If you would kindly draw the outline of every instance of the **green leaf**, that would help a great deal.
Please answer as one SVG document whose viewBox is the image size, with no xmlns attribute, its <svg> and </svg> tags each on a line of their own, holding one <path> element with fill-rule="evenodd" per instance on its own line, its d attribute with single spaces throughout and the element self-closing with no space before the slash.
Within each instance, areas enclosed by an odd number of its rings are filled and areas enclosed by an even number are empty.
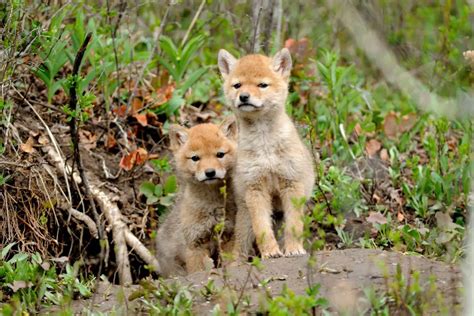
<svg viewBox="0 0 474 316">
<path fill-rule="evenodd" d="M 0 255 L 0 259 L 2 259 L 3 260 L 6 256 L 7 254 L 10 250 L 16 243 L 17 242 L 12 242 L 14 243 L 11 243 L 5 246 L 2 250 Z"/>
<path fill-rule="evenodd" d="M 169 116 L 173 115 L 179 108 L 185 104 L 185 101 L 183 97 L 176 92 L 176 89 L 174 94 L 172 98 L 169 100 L 164 108 L 164 112 Z"/>
<path fill-rule="evenodd" d="M 153 182 L 145 181 L 140 185 L 139 192 L 149 198 L 154 196 L 155 188 L 155 184 L 151 183 Z"/>
<path fill-rule="evenodd" d="M 174 60 L 175 62 L 178 58 L 179 51 L 178 49 L 170 38 L 166 36 L 161 36 L 159 41 L 160 43 L 160 47 L 169 58 Z"/>
<path fill-rule="evenodd" d="M 161 197 L 163 194 L 163 189 L 162 185 L 158 184 L 157 184 L 154 189 L 154 195 L 157 197 Z"/>
<path fill-rule="evenodd" d="M 164 185 L 164 194 L 166 195 L 176 192 L 177 187 L 176 176 L 174 175 L 172 175 L 168 177 Z"/>
<path fill-rule="evenodd" d="M 182 95 L 183 94 L 184 95 L 189 88 L 193 85 L 207 72 L 209 68 L 208 67 L 204 67 L 197 70 L 187 77 L 186 81 L 178 88 Z"/>
<path fill-rule="evenodd" d="M 168 195 L 161 197 L 159 203 L 164 206 L 168 207 L 172 205 L 174 200 L 174 195 Z"/>
<path fill-rule="evenodd" d="M 14 254 L 13 258 L 8 261 L 10 264 L 19 262 L 23 261 L 27 259 L 29 255 L 26 253 L 19 253 L 15 255 Z"/>
</svg>

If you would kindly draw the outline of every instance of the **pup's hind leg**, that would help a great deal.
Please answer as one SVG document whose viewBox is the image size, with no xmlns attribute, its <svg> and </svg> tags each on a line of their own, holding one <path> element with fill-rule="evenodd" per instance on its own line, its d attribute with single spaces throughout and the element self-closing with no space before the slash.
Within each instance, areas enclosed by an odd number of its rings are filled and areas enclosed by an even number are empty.
<svg viewBox="0 0 474 316">
<path fill-rule="evenodd" d="M 285 222 L 284 231 L 284 252 L 285 256 L 304 255 L 306 252 L 303 246 L 303 236 L 304 222 L 303 224 L 304 208 L 305 204 L 300 202 L 301 198 L 305 197 L 304 187 L 303 187 L 302 183 L 294 181 L 285 181 L 285 182 L 281 189 L 281 200 L 284 213 Z"/>
</svg>

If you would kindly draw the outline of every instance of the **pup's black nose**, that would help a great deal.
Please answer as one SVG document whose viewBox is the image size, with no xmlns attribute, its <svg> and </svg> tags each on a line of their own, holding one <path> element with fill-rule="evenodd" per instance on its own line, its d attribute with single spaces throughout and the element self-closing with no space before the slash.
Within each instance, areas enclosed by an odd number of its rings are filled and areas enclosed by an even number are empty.
<svg viewBox="0 0 474 316">
<path fill-rule="evenodd" d="M 248 102 L 250 96 L 249 93 L 245 92 L 244 92 L 242 93 L 241 93 L 239 97 L 240 101 L 244 103 Z"/>
<path fill-rule="evenodd" d="M 206 169 L 205 172 L 206 177 L 211 178 L 215 177 L 216 173 L 217 172 L 213 169 Z"/>
</svg>

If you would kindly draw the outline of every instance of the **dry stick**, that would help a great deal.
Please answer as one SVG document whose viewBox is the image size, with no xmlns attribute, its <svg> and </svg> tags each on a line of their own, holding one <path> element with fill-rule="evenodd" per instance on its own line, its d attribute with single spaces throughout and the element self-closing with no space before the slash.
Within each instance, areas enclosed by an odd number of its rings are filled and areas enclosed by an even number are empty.
<svg viewBox="0 0 474 316">
<path fill-rule="evenodd" d="M 72 81 L 69 92 L 70 96 L 69 106 L 71 110 L 74 110 L 76 114 L 72 118 L 70 122 L 70 129 L 72 144 L 73 144 L 74 160 L 77 166 L 81 179 L 84 184 L 85 194 L 86 192 L 86 198 L 90 201 L 94 219 L 98 229 L 99 238 L 103 241 L 104 237 L 103 227 L 101 224 L 99 215 L 94 201 L 91 197 L 91 194 L 89 184 L 83 168 L 79 147 L 79 138 L 77 122 L 77 115 L 80 115 L 80 106 L 77 101 L 77 84 L 79 77 L 80 66 L 87 47 L 92 37 L 92 33 L 88 33 L 85 38 L 78 52 L 77 52 L 73 67 L 72 77 Z M 103 259 L 104 254 L 101 250 L 101 262 Z M 99 274 L 101 269 L 99 268 Z"/>
<path fill-rule="evenodd" d="M 264 15 L 266 18 L 263 27 L 264 27 L 263 38 L 263 52 L 267 55 L 269 54 L 270 44 L 272 31 L 275 9 L 275 0 L 268 0 L 266 3 L 265 13 Z"/>
<path fill-rule="evenodd" d="M 181 42 L 181 48 L 186 43 L 187 39 L 189 36 L 191 31 L 200 15 L 206 2 L 206 0 L 202 0 L 202 1 L 191 23 L 187 30 L 187 31 Z"/>
<path fill-rule="evenodd" d="M 261 4 L 262 4 L 262 1 L 260 1 L 260 4 L 258 12 L 255 23 L 254 24 L 254 32 L 252 41 L 252 45 L 251 47 L 252 53 L 257 53 L 258 49 L 258 38 L 260 35 L 260 21 L 261 13 L 263 8 Z"/>
</svg>

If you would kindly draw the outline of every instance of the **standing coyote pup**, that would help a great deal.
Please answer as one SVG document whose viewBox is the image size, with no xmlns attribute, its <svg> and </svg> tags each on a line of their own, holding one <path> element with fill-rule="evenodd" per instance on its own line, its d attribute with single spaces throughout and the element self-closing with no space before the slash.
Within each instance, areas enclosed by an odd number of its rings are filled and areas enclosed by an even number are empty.
<svg viewBox="0 0 474 316">
<path fill-rule="evenodd" d="M 262 258 L 282 256 L 272 228 L 272 212 L 278 206 L 284 211 L 284 247 L 283 252 L 285 256 L 300 255 L 305 253 L 302 240 L 303 226 L 303 206 L 295 200 L 311 197 L 314 181 L 314 174 L 312 160 L 309 152 L 300 139 L 295 127 L 285 110 L 285 104 L 288 93 L 288 84 L 292 63 L 289 51 L 285 47 L 272 58 L 261 55 L 247 55 L 237 60 L 228 51 L 219 50 L 218 61 L 219 68 L 224 80 L 224 93 L 237 117 L 239 133 L 238 138 L 237 161 L 234 180 L 238 210 L 236 218 L 234 255 L 249 255 L 255 237 Z"/>
<path fill-rule="evenodd" d="M 212 124 L 201 124 L 189 129 L 176 125 L 172 125 L 169 131 L 171 149 L 174 155 L 177 175 L 180 186 L 177 203 L 174 208 L 163 223 L 158 231 L 156 242 L 158 259 L 162 269 L 161 274 L 165 276 L 172 274 L 181 274 L 185 272 L 183 268 L 189 273 L 213 266 L 212 255 L 218 251 L 218 243 L 213 237 L 215 226 L 223 221 L 225 215 L 223 238 L 224 242 L 229 242 L 234 226 L 236 208 L 231 194 L 232 190 L 230 178 L 235 162 L 236 143 L 235 142 L 237 125 L 234 120 L 227 120 L 219 126 Z M 221 189 L 225 179 L 227 196 L 222 195 Z"/>
</svg>

